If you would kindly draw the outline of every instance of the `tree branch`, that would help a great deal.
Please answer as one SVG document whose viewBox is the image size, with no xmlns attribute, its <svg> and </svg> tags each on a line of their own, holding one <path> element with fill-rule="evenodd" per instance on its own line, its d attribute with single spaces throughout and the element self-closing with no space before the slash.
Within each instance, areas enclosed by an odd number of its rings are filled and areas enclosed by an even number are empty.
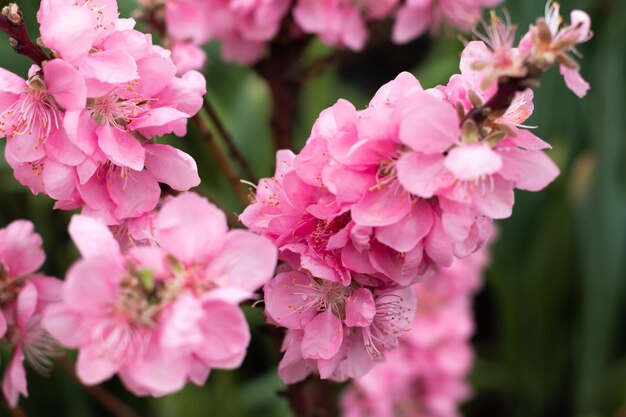
<svg viewBox="0 0 626 417">
<path fill-rule="evenodd" d="M 23 16 L 17 4 L 11 3 L 3 8 L 0 17 L 0 29 L 9 35 L 9 41 L 12 47 L 16 52 L 29 58 L 36 64 L 41 67 L 43 62 L 50 59 L 41 47 L 32 41 L 28 35 Z"/>
<path fill-rule="evenodd" d="M 233 137 L 225 127 L 212 104 L 208 101 L 207 97 L 205 97 L 203 106 L 209 118 L 217 130 L 224 141 L 228 149 L 230 157 L 236 161 L 249 181 L 256 181 L 256 178 L 248 162 L 238 148 L 234 141 Z"/>
<path fill-rule="evenodd" d="M 303 381 L 286 387 L 286 391 L 281 393 L 288 401 L 295 416 L 300 417 L 338 417 L 339 413 L 337 405 L 332 393 L 332 382 L 325 380 L 321 380 L 316 375 L 310 377 Z"/>
<path fill-rule="evenodd" d="M 297 72 L 298 65 L 312 37 L 308 35 L 293 36 L 293 21 L 289 18 L 284 24 L 277 38 L 270 44 L 268 56 L 255 66 L 256 71 L 265 79 L 268 85 L 272 99 L 272 113 L 270 122 L 276 149 L 292 149 L 294 140 L 293 135 L 293 122 L 297 113 L 302 83 Z"/>
<path fill-rule="evenodd" d="M 65 357 L 61 357 L 57 361 L 63 370 L 88 391 L 91 396 L 96 400 L 115 417 L 141 417 L 141 416 L 103 387 L 98 385 L 94 386 L 84 386 L 77 377 L 74 369 L 74 365 L 70 360 Z"/>
<path fill-rule="evenodd" d="M 27 415 L 19 405 L 12 407 L 4 400 L 2 402 L 4 406 L 7 410 L 10 416 L 13 417 L 27 417 Z"/>
<path fill-rule="evenodd" d="M 249 203 L 249 200 L 243 187 L 239 177 L 231 165 L 229 160 L 225 156 L 216 142 L 214 137 L 211 131 L 202 117 L 202 112 L 193 117 L 193 121 L 201 134 L 209 146 L 215 161 L 233 189 L 242 207 L 246 207 Z"/>
</svg>

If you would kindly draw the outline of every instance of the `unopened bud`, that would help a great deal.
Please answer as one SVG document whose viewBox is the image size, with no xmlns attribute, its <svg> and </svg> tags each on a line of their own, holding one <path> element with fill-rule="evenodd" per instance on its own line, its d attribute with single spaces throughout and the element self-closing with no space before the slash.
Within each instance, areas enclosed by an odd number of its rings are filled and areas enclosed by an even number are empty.
<svg viewBox="0 0 626 417">
<path fill-rule="evenodd" d="M 480 135 L 478 127 L 474 120 L 468 118 L 463 124 L 461 134 L 461 142 L 465 144 L 473 144 L 478 143 L 480 139 Z"/>
<path fill-rule="evenodd" d="M 544 18 L 539 18 L 536 23 L 536 25 L 538 32 L 538 36 L 539 40 L 543 43 L 549 44 L 552 40 L 552 33 L 549 27 Z"/>
<path fill-rule="evenodd" d="M 14 3 L 10 3 L 10 4 L 6 6 L 2 9 L 2 13 L 6 16 L 10 22 L 16 25 L 19 25 L 23 23 L 23 16 L 20 10 L 18 5 Z"/>
</svg>

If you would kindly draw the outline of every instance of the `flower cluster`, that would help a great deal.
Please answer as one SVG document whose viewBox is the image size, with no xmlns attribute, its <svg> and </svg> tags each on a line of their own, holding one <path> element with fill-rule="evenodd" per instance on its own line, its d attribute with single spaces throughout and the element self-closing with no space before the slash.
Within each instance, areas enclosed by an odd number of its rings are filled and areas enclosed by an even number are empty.
<svg viewBox="0 0 626 417">
<path fill-rule="evenodd" d="M 193 193 L 184 193 L 166 201 L 145 230 L 143 242 L 123 250 L 105 225 L 92 217 L 77 215 L 71 221 L 69 231 L 83 258 L 70 268 L 63 286 L 60 303 L 50 306 L 44 315 L 44 327 L 64 346 L 78 349 L 77 376 L 87 385 L 98 384 L 117 373 L 129 390 L 138 395 L 160 396 L 180 390 L 188 381 L 203 386 L 212 368 L 231 369 L 238 367 L 244 358 L 250 337 L 248 325 L 238 304 L 253 295 L 274 273 L 276 262 L 276 249 L 268 239 L 245 231 L 228 231 L 224 213 L 203 198 Z"/>
<path fill-rule="evenodd" d="M 522 72 L 515 77 L 499 73 L 504 68 L 493 45 L 474 42 L 467 45 L 461 60 L 461 74 L 454 75 L 446 85 L 425 90 L 411 74 L 403 73 L 380 89 L 364 110 L 357 111 L 352 104 L 342 99 L 320 115 L 303 150 L 297 156 L 289 151 L 278 151 L 275 176 L 258 182 L 253 202 L 240 217 L 245 226 L 272 239 L 279 249 L 279 256 L 292 270 L 278 276 L 264 287 L 269 321 L 289 329 L 280 375 L 287 381 L 295 381 L 316 367 L 322 377 L 341 379 L 360 376 L 393 347 L 414 314 L 413 302 L 404 288 L 431 275 L 434 270 L 451 266 L 454 260 L 475 253 L 492 237 L 492 220 L 508 218 L 512 213 L 515 189 L 537 191 L 545 188 L 560 172 L 543 150 L 550 146 L 522 125 L 533 112 L 532 91 L 536 75 L 532 70 L 545 62 L 542 36 L 536 36 L 527 54 L 514 47 L 507 55 L 520 54 Z M 511 29 L 495 17 L 490 32 L 493 37 L 509 35 Z M 475 50 L 493 51 L 490 61 L 477 66 Z M 581 32 L 570 36 L 580 42 L 586 38 Z M 488 68 L 497 73 L 494 84 L 484 81 L 494 77 Z M 583 33 L 584 25 L 574 25 Z"/>
<path fill-rule="evenodd" d="M 581 10 L 571 11 L 571 24 L 563 26 L 559 3 L 549 2 L 546 6 L 545 16 L 540 18 L 522 38 L 517 47 L 514 46 L 515 38 L 515 30 L 508 20 L 502 20 L 492 12 L 490 25 L 485 27 L 486 33 L 482 34 L 475 32 L 483 42 L 470 42 L 464 52 L 464 60 L 466 67 L 478 72 L 482 89 L 486 89 L 494 84 L 502 77 L 509 77 L 527 81 L 546 71 L 555 64 L 559 65 L 560 72 L 563 76 L 568 87 L 579 97 L 583 97 L 590 88 L 588 83 L 581 77 L 578 64 L 571 55 L 580 55 L 575 46 L 592 38 L 590 17 Z"/>
<path fill-rule="evenodd" d="M 204 63 L 205 55 L 200 46 L 217 38 L 221 43 L 223 57 L 227 60 L 247 64 L 255 63 L 263 53 L 267 42 L 274 38 L 289 7 L 291 0 L 254 0 L 250 1 L 230 0 L 168 0 L 165 5 L 165 20 L 170 41 L 174 60 L 181 71 L 200 68 Z"/>
<path fill-rule="evenodd" d="M 470 341 L 474 328 L 471 298 L 480 285 L 483 271 L 487 263 L 486 251 L 482 250 L 461 260 L 456 260 L 451 267 L 438 270 L 435 277 L 413 287 L 418 301 L 418 311 L 410 332 L 402 339 L 399 348 L 389 354 L 386 362 L 377 366 L 369 374 L 358 380 L 342 395 L 343 417 L 393 417 L 399 415 L 410 417 L 459 417 L 458 405 L 471 393 L 465 379 L 472 363 L 473 357 Z"/>
<path fill-rule="evenodd" d="M 169 52 L 153 44 L 150 36 L 134 30 L 134 20 L 119 19 L 115 0 L 43 0 L 38 15 L 42 43 L 52 51 L 53 58 L 31 67 L 27 80 L 0 68 L 0 136 L 7 139 L 5 155 L 17 179 L 34 193 L 45 193 L 57 201 L 55 208 L 70 209 L 82 207 L 84 213 L 101 218 L 109 225 L 147 213 L 156 206 L 161 195 L 160 182 L 176 190 L 183 191 L 200 184 L 195 161 L 188 155 L 170 146 L 155 143 L 155 137 L 169 133 L 184 136 L 188 119 L 200 109 L 205 88 L 205 78 L 194 70 L 178 77 Z"/>
<path fill-rule="evenodd" d="M 2 391 L 7 402 L 13 407 L 17 404 L 19 395 L 28 396 L 26 375 L 23 363 L 25 359 L 38 371 L 44 373 L 49 370 L 51 364 L 50 357 L 56 353 L 55 343 L 42 326 L 42 316 L 45 309 L 59 299 L 62 281 L 36 273 L 45 260 L 41 237 L 35 233 L 33 223 L 19 219 L 0 230 L 0 341 L 12 345 L 12 357 L 6 368 L 2 383 Z"/>
<path fill-rule="evenodd" d="M 294 24 L 288 22 L 287 36 L 300 37 L 302 33 L 317 35 L 326 45 L 359 51 L 364 48 L 368 35 L 368 24 L 393 17 L 395 21 L 392 38 L 395 43 L 404 43 L 416 38 L 429 30 L 436 31 L 445 23 L 463 31 L 469 31 L 479 19 L 483 8 L 495 5 L 502 0 L 408 0 L 404 3 L 400 0 L 298 0 L 294 2 L 287 0 L 167 0 L 165 4 L 164 23 L 174 60 L 180 71 L 201 68 L 207 58 L 201 46 L 212 40 L 220 40 L 223 58 L 246 65 L 253 64 L 263 56 L 266 44 L 276 37 L 283 22 L 292 16 Z M 160 7 L 161 3 L 151 0 L 141 0 L 140 4 L 144 10 L 154 10 Z"/>
</svg>

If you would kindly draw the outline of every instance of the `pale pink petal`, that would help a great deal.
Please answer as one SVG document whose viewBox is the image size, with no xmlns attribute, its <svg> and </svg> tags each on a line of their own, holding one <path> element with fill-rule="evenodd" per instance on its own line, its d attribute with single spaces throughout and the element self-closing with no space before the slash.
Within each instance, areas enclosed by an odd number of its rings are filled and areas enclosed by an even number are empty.
<svg viewBox="0 0 626 417">
<path fill-rule="evenodd" d="M 180 150 L 171 146 L 158 144 L 145 145 L 145 165 L 147 170 L 150 171 L 157 181 L 168 185 L 172 188 L 178 191 L 185 191 L 200 184 L 200 179 L 198 175 L 197 166 L 195 161 L 191 156 Z"/>
<path fill-rule="evenodd" d="M 63 201 L 76 201 L 80 198 L 76 186 L 77 178 L 76 173 L 76 169 L 73 167 L 58 163 L 50 159 L 48 159 L 45 164 L 42 176 L 45 189 L 47 194 L 53 199 Z"/>
<path fill-rule="evenodd" d="M 64 129 L 58 129 L 52 133 L 47 139 L 45 143 L 45 149 L 48 157 L 62 164 L 73 166 L 79 165 L 85 161 L 86 155 L 82 152 L 80 148 L 73 144 L 68 137 Z"/>
<path fill-rule="evenodd" d="M 23 364 L 24 360 L 24 354 L 19 346 L 14 349 L 12 357 L 5 372 L 2 383 L 2 390 L 7 403 L 12 407 L 16 407 L 21 393 L 23 397 L 28 397 L 26 374 Z"/>
<path fill-rule="evenodd" d="M 400 127 L 399 137 L 401 142 L 409 146 L 415 151 L 429 154 L 442 153 L 452 145 L 458 143 L 460 134 L 458 116 L 453 106 L 426 92 L 416 91 L 410 96 L 410 106 L 404 112 Z"/>
<path fill-rule="evenodd" d="M 86 313 L 95 313 L 106 312 L 117 302 L 119 295 L 119 283 L 123 277 L 124 271 L 109 263 L 106 258 L 96 257 L 81 260 L 74 264 L 69 270 L 66 277 L 63 296 L 64 302 L 71 306 L 75 310 L 82 311 Z"/>
<path fill-rule="evenodd" d="M 0 262 L 7 268 L 10 277 L 19 277 L 33 273 L 42 265 L 45 259 L 45 255 L 42 248 L 42 240 L 40 236 L 34 232 L 34 226 L 30 221 L 18 220 L 11 223 L 6 227 L 0 231 Z"/>
<path fill-rule="evenodd" d="M 91 78 L 103 83 L 112 84 L 120 84 L 130 82 L 138 78 L 137 65 L 135 61 L 129 54 L 122 50 L 106 50 L 89 54 L 81 63 L 79 67 L 81 72 L 85 78 Z"/>
<path fill-rule="evenodd" d="M 585 96 L 589 90 L 590 86 L 588 82 L 584 80 L 580 74 L 579 70 L 571 69 L 563 65 L 560 65 L 560 72 L 563 77 L 568 88 L 581 98 Z"/>
<path fill-rule="evenodd" d="M 148 111 L 143 117 L 134 120 L 130 125 L 130 129 L 140 131 L 145 137 L 162 136 L 172 132 L 180 136 L 182 136 L 180 131 L 178 130 L 181 124 L 186 126 L 186 121 L 189 117 L 189 115 L 174 108 L 168 107 L 159 107 Z"/>
<path fill-rule="evenodd" d="M 352 210 L 352 218 L 357 225 L 364 226 L 385 226 L 393 224 L 405 217 L 409 212 L 411 208 L 410 195 L 400 187 L 395 184 L 385 185 L 380 188 L 376 188 L 368 192 L 360 201 L 353 205 Z"/>
<path fill-rule="evenodd" d="M 493 186 L 487 187 L 483 190 L 476 190 L 473 195 L 474 205 L 481 213 L 494 219 L 502 219 L 510 217 L 514 203 L 513 183 L 502 178 L 498 175 L 493 176 Z"/>
<path fill-rule="evenodd" d="M 98 140 L 98 144 L 103 153 L 116 165 L 130 168 L 136 171 L 140 171 L 144 168 L 145 154 L 145 150 L 141 143 L 134 137 L 130 133 L 122 131 L 109 125 L 104 125 L 96 129 Z"/>
<path fill-rule="evenodd" d="M 300 349 L 300 346 L 302 342 L 303 332 L 299 331 L 288 331 L 285 340 L 286 347 L 283 358 L 281 360 L 278 367 L 278 374 L 285 384 L 294 384 L 305 379 L 312 371 L 314 366 L 314 361 L 310 360 L 305 360 L 302 356 Z"/>
<path fill-rule="evenodd" d="M 27 284 L 23 287 L 18 296 L 16 306 L 16 320 L 18 327 L 21 331 L 27 331 L 28 325 L 30 320 L 35 313 L 37 307 L 38 297 L 37 287 L 28 281 Z"/>
<path fill-rule="evenodd" d="M 45 157 L 45 150 L 43 142 L 44 138 L 37 135 L 38 126 L 37 126 L 24 134 L 13 136 L 7 139 L 5 151 L 6 156 L 17 162 L 33 162 L 41 159 Z"/>
<path fill-rule="evenodd" d="M 502 177 L 515 183 L 515 187 L 521 189 L 531 191 L 538 191 L 544 188 L 554 180 L 559 174 L 559 169 L 555 163 L 542 151 L 532 151 L 517 149 L 509 149 L 501 153 L 504 164 L 503 169 L 499 172 Z"/>
<path fill-rule="evenodd" d="M 399 252 L 407 252 L 413 248 L 429 233 L 433 223 L 433 216 L 431 207 L 425 200 L 419 199 L 413 203 L 410 213 L 401 220 L 391 225 L 376 228 L 376 237 L 378 241 L 386 245 Z"/>
<path fill-rule="evenodd" d="M 155 226 L 155 236 L 162 248 L 183 262 L 191 263 L 195 261 L 200 262 L 206 259 L 221 247 L 227 232 L 226 215 L 206 199 L 192 193 L 184 193 L 167 202 L 162 208 L 156 219 Z"/>
<path fill-rule="evenodd" d="M 429 235 L 425 238 L 424 251 L 429 258 L 437 265 L 443 267 L 447 267 L 451 265 L 453 261 L 453 255 L 451 247 L 452 243 L 447 235 L 443 226 L 441 218 L 439 216 L 435 216 L 435 221 Z"/>
<path fill-rule="evenodd" d="M 239 367 L 245 356 L 250 339 L 250 333 L 248 325 L 242 312 L 237 306 L 213 300 L 203 303 L 206 316 L 212 319 L 200 321 L 200 328 L 205 341 L 196 351 L 196 356 L 209 366 L 225 369 L 233 369 Z"/>
<path fill-rule="evenodd" d="M 167 309 L 161 313 L 159 324 L 161 329 L 160 336 L 160 345 L 163 349 L 170 350 L 174 352 L 189 352 L 199 347 L 203 342 L 203 336 L 200 330 L 200 321 L 205 319 L 205 313 L 201 301 L 187 291 L 179 296 Z M 213 316 L 212 320 L 221 319 Z"/>
<path fill-rule="evenodd" d="M 172 80 L 176 73 L 176 68 L 171 59 L 155 54 L 153 54 L 136 62 L 140 80 L 139 88 L 136 92 L 146 97 L 153 97 L 167 86 Z"/>
<path fill-rule="evenodd" d="M 110 378 L 118 371 L 119 365 L 109 358 L 97 352 L 97 347 L 91 346 L 83 347 L 79 350 L 76 366 L 76 373 L 81 382 L 86 385 L 96 385 L 101 383 Z"/>
<path fill-rule="evenodd" d="M 183 355 L 171 354 L 162 350 L 157 343 L 157 338 L 153 338 L 143 355 L 131 362 L 126 364 L 120 371 L 120 377 L 126 387 L 132 391 L 135 395 L 144 396 L 150 395 L 156 397 L 167 395 L 181 390 L 187 382 L 187 376 L 189 367 L 192 362 L 189 356 Z"/>
<path fill-rule="evenodd" d="M 392 38 L 393 42 L 400 44 L 406 43 L 424 33 L 428 28 L 431 22 L 431 18 L 427 7 L 423 7 L 407 4 L 398 11 L 393 29 Z"/>
<path fill-rule="evenodd" d="M 462 181 L 467 181 L 478 180 L 484 176 L 493 174 L 497 172 L 501 169 L 503 164 L 500 155 L 493 150 L 486 144 L 478 144 L 474 145 L 459 146 L 452 149 L 445 158 L 444 165 L 448 171 L 458 179 Z"/>
<path fill-rule="evenodd" d="M 13 73 L 3 68 L 0 68 L 0 113 L 3 113 L 9 106 L 13 105 L 20 96 L 26 89 L 26 83 L 24 79 Z"/>
<path fill-rule="evenodd" d="M 53 96 L 57 103 L 67 110 L 79 110 L 85 108 L 86 104 L 86 87 L 84 79 L 79 72 L 74 66 L 63 60 L 59 59 L 56 59 L 46 62 L 43 68 L 46 89 L 47 93 Z"/>
<path fill-rule="evenodd" d="M 66 347 L 71 348 L 76 348 L 81 344 L 84 335 L 76 330 L 81 327 L 82 317 L 81 312 L 72 310 L 64 304 L 52 304 L 45 311 L 42 324 L 45 329 L 57 340 Z"/>
<path fill-rule="evenodd" d="M 161 194 L 161 190 L 158 183 L 150 173 L 146 171 L 136 171 L 128 169 L 125 172 L 121 170 L 115 171 L 109 171 L 107 178 L 107 186 L 111 199 L 115 202 L 116 206 L 114 214 L 118 219 L 122 219 L 140 216 L 155 208 L 159 200 Z"/>
<path fill-rule="evenodd" d="M 372 322 L 376 313 L 376 307 L 372 293 L 367 288 L 360 288 L 355 290 L 346 301 L 345 308 L 345 316 L 344 323 L 350 327 L 368 327 Z"/>
<path fill-rule="evenodd" d="M 453 179 L 446 179 L 444 175 L 445 169 L 443 155 L 427 155 L 416 152 L 411 152 L 401 156 L 396 165 L 398 178 L 401 185 L 408 191 L 418 196 L 425 198 L 429 198 L 436 194 L 439 189 L 447 187 Z"/>
<path fill-rule="evenodd" d="M 96 37 L 96 32 L 94 29 L 96 25 L 94 15 L 85 7 L 69 5 L 65 5 L 62 7 L 51 7 L 47 12 L 44 19 L 40 19 L 40 31 L 43 43 L 50 49 L 58 52 L 62 58 L 72 61 L 87 55 L 92 47 Z"/>
<path fill-rule="evenodd" d="M 223 240 L 223 245 L 217 255 L 211 260 L 206 271 L 206 276 L 211 278 L 220 286 L 240 288 L 247 291 L 251 294 L 261 287 L 273 276 L 276 265 L 277 251 L 275 246 L 270 240 L 247 231 L 233 230 L 228 233 Z"/>
<path fill-rule="evenodd" d="M 68 228 L 70 236 L 80 252 L 83 258 L 100 257 L 105 258 L 114 265 L 121 268 L 121 254 L 118 242 L 114 237 L 108 227 L 101 222 L 91 217 L 79 215 L 74 215 L 71 220 Z"/>
<path fill-rule="evenodd" d="M 302 357 L 309 359 L 330 359 L 338 352 L 343 340 L 343 325 L 340 319 L 329 309 L 320 313 L 304 326 L 304 335 L 301 346 Z"/>
<path fill-rule="evenodd" d="M 265 300 L 265 311 L 273 320 L 281 325 L 290 329 L 302 329 L 304 325 L 317 315 L 317 311 L 314 304 L 317 294 L 310 285 L 312 280 L 307 274 L 300 272 L 293 271 L 280 273 L 266 284 L 264 288 Z"/>
<path fill-rule="evenodd" d="M 423 249 L 421 244 L 415 247 L 405 254 L 401 254 L 378 242 L 373 242 L 369 256 L 372 266 L 380 273 L 401 285 L 409 285 L 418 280 L 423 258 Z"/>
</svg>

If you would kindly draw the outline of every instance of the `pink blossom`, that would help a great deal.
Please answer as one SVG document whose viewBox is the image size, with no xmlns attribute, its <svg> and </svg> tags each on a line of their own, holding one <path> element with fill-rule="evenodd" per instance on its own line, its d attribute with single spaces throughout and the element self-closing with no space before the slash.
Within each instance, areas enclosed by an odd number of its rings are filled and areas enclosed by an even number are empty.
<svg viewBox="0 0 626 417">
<path fill-rule="evenodd" d="M 282 19 L 285 15 L 289 6 L 289 0 L 171 0 L 166 3 L 165 20 L 169 37 L 174 41 L 175 61 L 192 69 L 198 69 L 204 64 L 204 58 L 198 49 L 193 50 L 192 47 L 198 47 L 214 39 L 220 40 L 222 47 L 222 55 L 227 60 L 246 65 L 251 64 L 259 60 L 264 52 L 266 44 L 278 33 Z M 186 41 L 184 62 L 181 58 L 182 51 L 180 45 Z M 186 67 L 180 66 L 179 71 Z"/>
<path fill-rule="evenodd" d="M 70 233 L 83 257 L 69 271 L 64 284 L 62 302 L 48 309 L 44 320 L 46 328 L 66 347 L 79 349 L 77 373 L 83 384 L 97 384 L 117 373 L 127 387 L 136 394 L 160 396 L 180 390 L 188 381 L 202 386 L 212 368 L 230 369 L 238 367 L 244 358 L 250 335 L 245 319 L 237 304 L 253 295 L 275 271 L 276 248 L 264 238 L 242 231 L 228 231 L 224 213 L 196 194 L 184 193 L 165 202 L 152 223 L 153 230 L 146 231 L 146 243 L 130 247 L 124 253 L 110 230 L 98 220 L 84 216 L 75 216 L 70 225 Z"/>
<path fill-rule="evenodd" d="M 63 32 L 61 27 L 67 16 L 56 12 L 61 0 L 47 0 L 42 3 L 38 16 L 44 42 L 63 58 L 45 61 L 42 69 L 32 67 L 27 84 L 5 71 L 1 73 L 0 133 L 7 136 L 6 158 L 14 170 L 16 178 L 34 193 L 45 193 L 57 201 L 55 208 L 66 209 L 83 208 L 83 213 L 102 218 L 107 224 L 118 224 L 129 218 L 139 217 L 154 209 L 160 198 L 160 182 L 178 191 L 184 191 L 200 184 L 195 161 L 187 154 L 170 146 L 154 143 L 155 137 L 171 133 L 184 137 L 188 119 L 199 111 L 206 89 L 204 77 L 199 72 L 189 71 L 179 76 L 168 51 L 152 44 L 151 38 L 133 29 L 135 21 L 118 19 L 116 4 L 107 0 L 67 2 L 68 16 L 82 15 L 87 25 L 76 25 L 77 33 Z M 87 47 L 80 46 L 83 38 L 89 40 Z"/>
<path fill-rule="evenodd" d="M 287 328 L 290 332 L 283 348 L 285 355 L 279 367 L 279 373 L 286 383 L 295 383 L 316 369 L 322 379 L 331 378 L 337 380 L 361 376 L 371 369 L 375 363 L 384 359 L 386 353 L 397 345 L 399 337 L 408 330 L 415 311 L 415 302 L 412 292 L 403 288 L 375 288 L 376 281 L 368 282 L 374 286 L 354 283 L 350 286 L 313 277 L 309 274 L 295 271 L 287 271 L 279 274 L 264 287 L 266 312 L 271 321 Z"/>
<path fill-rule="evenodd" d="M 393 30 L 393 40 L 397 43 L 406 43 L 429 30 L 436 32 L 443 25 L 448 25 L 465 32 L 470 31 L 480 19 L 483 8 L 496 6 L 502 0 L 407 0 L 397 12 L 396 19 Z"/>
<path fill-rule="evenodd" d="M 460 417 L 458 408 L 460 402 L 468 398 L 470 389 L 465 380 L 473 360 L 470 342 L 474 327 L 471 308 L 471 298 L 480 285 L 487 258 L 484 250 L 461 260 L 455 261 L 451 267 L 438 270 L 437 274 L 426 282 L 417 284 L 413 288 L 417 297 L 417 313 L 410 332 L 403 337 L 398 348 L 388 353 L 386 362 L 379 364 L 366 375 L 353 381 L 353 385 L 344 392 L 342 400 L 343 416 L 348 417 L 378 416 L 385 417 L 395 417 L 399 411 L 408 416 L 433 417 Z"/>
<path fill-rule="evenodd" d="M 294 17 L 299 26 L 307 33 L 313 33 L 318 34 L 323 42 L 328 45 L 348 48 L 357 51 L 363 49 L 367 38 L 367 30 L 366 25 L 368 20 L 379 20 L 389 15 L 398 0 L 384 0 L 380 1 L 362 0 L 355 1 L 343 0 L 298 0 L 294 12 Z"/>
<path fill-rule="evenodd" d="M 2 308 L 0 312 L 0 340 L 12 346 L 12 357 L 6 369 L 2 382 L 2 391 L 7 402 L 14 408 L 18 403 L 19 395 L 28 396 L 26 375 L 23 363 L 25 359 L 39 372 L 46 373 L 51 366 L 50 356 L 55 354 L 55 343 L 41 325 L 42 317 L 47 307 L 58 300 L 60 295 L 61 281 L 34 273 L 45 261 L 41 237 L 34 233 L 34 225 L 28 221 L 18 220 L 0 230 L 0 292 Z"/>
</svg>

